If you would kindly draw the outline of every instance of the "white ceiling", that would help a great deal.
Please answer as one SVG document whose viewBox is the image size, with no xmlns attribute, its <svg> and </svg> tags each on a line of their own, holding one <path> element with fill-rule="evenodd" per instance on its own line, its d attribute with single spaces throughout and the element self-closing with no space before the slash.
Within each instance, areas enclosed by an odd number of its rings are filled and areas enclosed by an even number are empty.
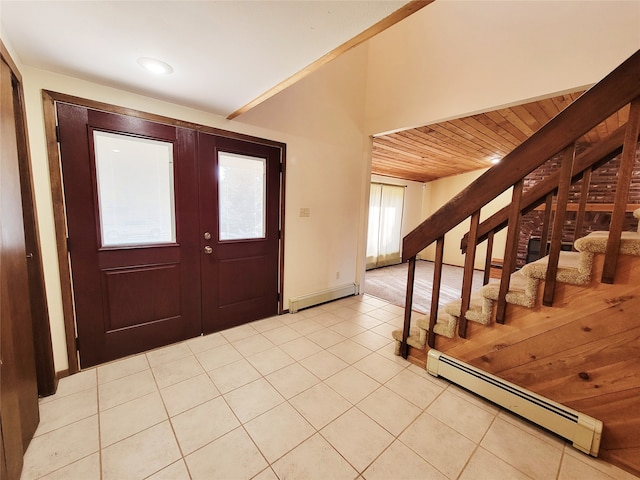
<svg viewBox="0 0 640 480">
<path fill-rule="evenodd" d="M 326 0 L 140 1 L 57 1 L 0 0 L 0 19 L 2 34 L 23 64 L 75 77 L 226 116 L 237 110 L 403 6 L 408 0 Z M 174 69 L 174 74 L 157 76 L 142 70 L 135 61 L 140 57 L 153 57 L 169 63 Z"/>
</svg>

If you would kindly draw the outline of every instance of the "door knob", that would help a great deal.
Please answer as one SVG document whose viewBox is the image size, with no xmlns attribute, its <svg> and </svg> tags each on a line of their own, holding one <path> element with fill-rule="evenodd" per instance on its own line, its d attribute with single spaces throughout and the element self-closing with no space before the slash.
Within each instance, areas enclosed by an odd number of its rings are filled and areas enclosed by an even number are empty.
<svg viewBox="0 0 640 480">
<path fill-rule="evenodd" d="M 204 253 L 209 255 L 212 254 L 213 251 L 212 247 L 208 246 L 205 246 L 204 249 Z"/>
</svg>

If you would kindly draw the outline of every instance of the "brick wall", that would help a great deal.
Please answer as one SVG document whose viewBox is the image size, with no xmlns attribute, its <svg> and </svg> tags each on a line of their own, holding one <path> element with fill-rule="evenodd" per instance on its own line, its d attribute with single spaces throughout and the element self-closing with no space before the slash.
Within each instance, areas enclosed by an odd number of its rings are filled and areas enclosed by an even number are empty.
<svg viewBox="0 0 640 480">
<path fill-rule="evenodd" d="M 620 162 L 620 155 L 599 168 L 593 171 L 587 199 L 587 203 L 614 203 L 617 178 Z M 526 259 L 528 242 L 530 237 L 539 237 L 541 233 L 544 211 L 533 211 L 523 216 L 521 224 L 517 258 L 518 267 L 524 265 Z M 582 237 L 592 231 L 603 230 L 608 230 L 611 214 L 607 212 L 586 212 L 583 226 Z M 549 160 L 525 178 L 524 183 L 524 191 L 530 189 L 533 185 L 559 168 L 560 164 L 560 155 Z M 629 195 L 629 204 L 640 204 L 640 142 L 636 154 L 636 158 Z M 576 212 L 567 212 L 563 233 L 563 242 L 573 242 L 576 222 Z M 578 203 L 582 186 L 582 180 L 571 187 L 569 198 L 569 203 Z M 626 214 L 623 230 L 635 231 L 637 227 L 637 221 L 630 212 Z"/>
</svg>

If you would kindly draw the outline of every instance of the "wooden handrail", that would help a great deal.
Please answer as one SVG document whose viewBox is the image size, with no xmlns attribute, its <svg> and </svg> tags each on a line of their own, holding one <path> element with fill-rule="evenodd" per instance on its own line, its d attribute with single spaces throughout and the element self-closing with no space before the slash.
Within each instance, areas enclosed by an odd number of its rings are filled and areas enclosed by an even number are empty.
<svg viewBox="0 0 640 480">
<path fill-rule="evenodd" d="M 403 239 L 403 261 L 407 261 L 439 238 L 541 165 L 548 159 L 565 148 L 632 100 L 640 94 L 640 49 L 601 81 L 595 85 L 510 153 L 503 158 L 502 162 L 492 167 L 451 200 L 423 222 Z"/>
<path fill-rule="evenodd" d="M 618 128 L 605 140 L 589 148 L 576 157 L 574 167 L 574 174 L 572 178 L 572 184 L 581 179 L 584 171 L 589 168 L 595 168 L 601 164 L 605 163 L 621 153 L 626 129 L 626 124 Z M 543 203 L 549 194 L 556 190 L 559 181 L 560 171 L 555 171 L 546 178 L 535 185 L 523 195 L 522 203 L 523 213 L 530 211 Z M 507 225 L 509 206 L 506 206 L 488 218 L 479 225 L 478 232 L 478 244 L 485 240 L 489 232 L 497 233 Z M 468 239 L 468 232 L 461 240 L 461 251 L 465 252 Z"/>
</svg>

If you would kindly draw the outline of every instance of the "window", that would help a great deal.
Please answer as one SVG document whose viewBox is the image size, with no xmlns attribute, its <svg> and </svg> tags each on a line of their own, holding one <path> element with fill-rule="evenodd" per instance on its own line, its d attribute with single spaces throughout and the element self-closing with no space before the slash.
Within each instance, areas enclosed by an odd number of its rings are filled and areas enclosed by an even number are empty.
<svg viewBox="0 0 640 480">
<path fill-rule="evenodd" d="M 400 263 L 401 259 L 400 253 L 401 235 L 401 229 L 405 187 L 392 185 L 372 183 L 370 192 L 369 221 L 367 240 L 366 267 L 368 269 Z"/>
<path fill-rule="evenodd" d="M 102 246 L 109 247 L 145 244 L 172 243 L 176 241 L 174 198 L 173 143 L 98 131 L 94 131 L 94 145 L 101 237 Z"/>
<path fill-rule="evenodd" d="M 266 159 L 223 152 L 220 152 L 218 157 L 219 179 L 219 241 L 229 240 L 265 238 L 266 210 Z"/>
</svg>

